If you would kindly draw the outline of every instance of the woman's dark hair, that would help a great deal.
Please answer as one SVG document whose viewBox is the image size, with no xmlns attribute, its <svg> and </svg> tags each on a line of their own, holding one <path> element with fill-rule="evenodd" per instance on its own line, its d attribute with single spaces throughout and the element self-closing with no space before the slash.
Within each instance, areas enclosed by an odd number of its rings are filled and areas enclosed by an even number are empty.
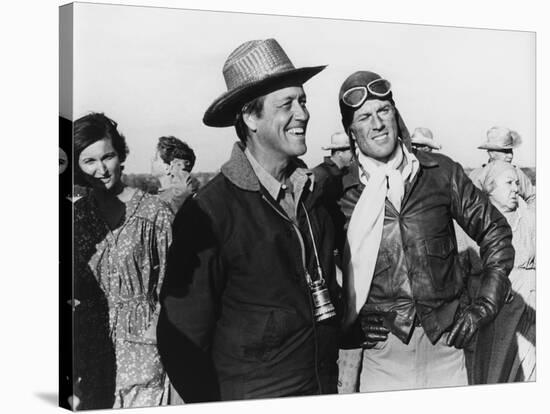
<svg viewBox="0 0 550 414">
<path fill-rule="evenodd" d="M 235 128 L 237 135 L 242 143 L 245 145 L 248 137 L 248 127 L 244 121 L 243 116 L 245 114 L 252 114 L 258 116 L 262 114 L 265 99 L 265 95 L 261 95 L 263 96 L 258 97 L 244 105 L 241 111 L 237 114 L 235 122 Z"/>
<path fill-rule="evenodd" d="M 82 185 L 88 185 L 84 179 L 78 163 L 79 157 L 83 150 L 96 142 L 106 138 L 110 139 L 121 163 L 124 162 L 129 152 L 125 138 L 117 129 L 117 123 L 106 116 L 102 113 L 91 113 L 76 120 L 73 125 L 73 148 L 75 164 L 75 184 Z"/>
<path fill-rule="evenodd" d="M 157 148 L 160 157 L 165 164 L 170 164 L 174 158 L 188 160 L 190 163 L 190 169 L 192 169 L 195 163 L 196 157 L 194 151 L 184 142 L 173 136 L 164 136 L 159 138 Z"/>
</svg>

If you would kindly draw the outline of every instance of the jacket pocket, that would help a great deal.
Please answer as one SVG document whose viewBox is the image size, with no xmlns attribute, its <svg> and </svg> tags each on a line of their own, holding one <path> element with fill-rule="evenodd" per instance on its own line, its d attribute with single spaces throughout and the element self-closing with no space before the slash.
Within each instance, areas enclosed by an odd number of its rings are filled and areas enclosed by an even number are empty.
<svg viewBox="0 0 550 414">
<path fill-rule="evenodd" d="M 450 237 L 442 237 L 425 241 L 426 257 L 428 270 L 427 270 L 430 275 L 434 288 L 439 291 L 455 290 L 454 271 L 454 260 L 455 256 L 453 253 L 455 249 L 454 243 Z"/>
<path fill-rule="evenodd" d="M 391 257 L 388 252 L 380 251 L 378 255 L 374 270 L 373 283 L 375 279 L 377 281 L 371 287 L 372 293 L 377 297 L 382 297 L 393 296 L 396 290 L 397 284 L 394 280 L 396 276 L 392 270 L 392 265 L 393 263 Z"/>
<path fill-rule="evenodd" d="M 291 340 L 292 336 L 303 327 L 301 320 L 295 312 L 289 310 L 279 309 L 270 309 L 272 310 L 252 311 L 246 318 L 247 320 L 244 326 L 242 338 L 243 340 L 242 347 L 243 355 L 246 359 L 257 360 L 264 362 L 273 360 L 287 342 Z"/>
</svg>

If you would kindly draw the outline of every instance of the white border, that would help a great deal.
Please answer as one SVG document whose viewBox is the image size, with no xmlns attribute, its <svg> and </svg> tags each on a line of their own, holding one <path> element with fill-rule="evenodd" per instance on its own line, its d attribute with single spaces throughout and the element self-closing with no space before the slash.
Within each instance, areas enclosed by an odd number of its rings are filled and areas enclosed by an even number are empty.
<svg viewBox="0 0 550 414">
<path fill-rule="evenodd" d="M 2 412 L 60 412 L 55 403 L 57 388 L 57 209 L 56 179 L 58 78 L 57 7 L 64 2 L 52 0 L 8 1 L 1 5 L 2 73 L 2 127 L 4 187 L 2 193 L 2 289 L 2 365 Z M 545 288 L 546 261 L 543 256 L 545 241 L 543 230 L 546 221 L 542 213 L 547 204 L 544 187 L 546 169 L 542 155 L 548 153 L 543 137 L 550 137 L 542 115 L 550 112 L 547 104 L 548 78 L 542 79 L 544 67 L 548 73 L 548 25 L 542 1 L 495 1 L 465 0 L 448 2 L 415 0 L 369 1 L 340 0 L 332 3 L 279 0 L 270 3 L 247 0 L 220 1 L 206 0 L 121 0 L 114 3 L 214 10 L 240 11 L 287 15 L 344 18 L 377 21 L 537 31 L 537 159 L 539 254 L 538 279 L 538 363 L 538 384 L 469 387 L 460 389 L 436 390 L 346 396 L 226 403 L 125 411 L 129 413 L 185 412 L 194 413 L 235 412 L 243 413 L 318 412 L 336 413 L 345 410 L 374 413 L 400 412 L 477 413 L 485 411 L 501 413 L 542 412 L 548 409 L 543 403 L 543 389 L 548 387 L 545 347 L 548 329 L 546 305 L 542 299 Z"/>
</svg>

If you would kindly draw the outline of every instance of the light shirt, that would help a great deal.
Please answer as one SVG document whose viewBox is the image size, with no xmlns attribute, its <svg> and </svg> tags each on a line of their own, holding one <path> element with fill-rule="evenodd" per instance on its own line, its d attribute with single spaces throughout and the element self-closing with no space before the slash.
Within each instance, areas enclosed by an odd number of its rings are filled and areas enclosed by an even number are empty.
<svg viewBox="0 0 550 414">
<path fill-rule="evenodd" d="M 261 185 L 266 189 L 269 194 L 283 209 L 292 221 L 296 221 L 297 211 L 300 199 L 303 193 L 304 188 L 308 185 L 311 192 L 313 188 L 313 174 L 310 170 L 302 168 L 295 168 L 288 179 L 286 183 L 282 183 L 275 178 L 264 169 L 258 162 L 251 153 L 247 147 L 244 152 L 251 165 L 251 166 Z"/>
</svg>

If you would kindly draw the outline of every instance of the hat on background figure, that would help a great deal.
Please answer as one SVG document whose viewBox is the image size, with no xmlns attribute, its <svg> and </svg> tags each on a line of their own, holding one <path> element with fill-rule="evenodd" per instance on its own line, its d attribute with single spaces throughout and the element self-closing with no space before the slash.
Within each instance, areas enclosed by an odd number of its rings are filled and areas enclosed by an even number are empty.
<svg viewBox="0 0 550 414">
<path fill-rule="evenodd" d="M 330 145 L 322 147 L 323 150 L 342 150 L 349 149 L 350 147 L 349 139 L 346 133 L 342 131 L 341 132 L 337 132 L 331 135 L 331 141 Z"/>
<path fill-rule="evenodd" d="M 432 132 L 429 128 L 417 127 L 414 131 L 411 137 L 411 143 L 414 147 L 414 145 L 424 145 L 436 150 L 440 150 L 442 148 L 441 145 L 434 141 Z"/>
<path fill-rule="evenodd" d="M 487 137 L 486 141 L 482 145 L 478 146 L 478 149 L 493 150 L 497 151 L 502 150 L 507 150 L 512 149 L 518 147 L 521 143 L 521 139 L 520 135 L 516 132 L 504 127 L 495 127 L 490 128 L 487 132 Z"/>
</svg>

